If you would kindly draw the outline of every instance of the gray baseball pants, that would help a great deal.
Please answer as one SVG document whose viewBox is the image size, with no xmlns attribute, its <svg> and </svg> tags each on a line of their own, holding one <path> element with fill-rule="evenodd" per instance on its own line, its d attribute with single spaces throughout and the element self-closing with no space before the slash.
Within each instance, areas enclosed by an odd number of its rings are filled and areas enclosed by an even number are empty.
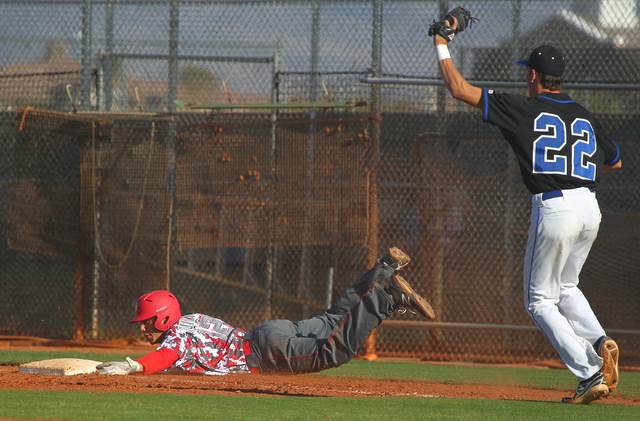
<svg viewBox="0 0 640 421">
<path fill-rule="evenodd" d="M 393 273 L 393 269 L 376 264 L 374 268 L 368 271 L 342 293 L 332 306 L 322 314 L 306 320 L 292 322 L 288 320 L 272 320 L 264 322 L 254 329 L 246 333 L 244 347 L 247 363 L 253 372 L 270 373 L 290 373 L 297 374 L 315 372 L 339 366 L 351 360 L 365 340 L 377 326 L 395 310 L 396 306 L 391 296 L 383 290 L 381 283 Z"/>
</svg>

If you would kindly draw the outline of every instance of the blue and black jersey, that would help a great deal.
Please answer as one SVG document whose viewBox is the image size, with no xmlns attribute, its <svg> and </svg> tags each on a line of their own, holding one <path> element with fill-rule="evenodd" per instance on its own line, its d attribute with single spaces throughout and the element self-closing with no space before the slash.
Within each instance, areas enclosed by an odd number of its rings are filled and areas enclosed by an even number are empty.
<svg viewBox="0 0 640 421">
<path fill-rule="evenodd" d="M 606 135 L 596 118 L 586 109 L 574 101 L 567 94 L 546 92 L 536 97 L 513 94 L 495 93 L 490 90 L 483 90 L 482 97 L 483 121 L 497 126 L 516 154 L 524 183 L 532 194 L 583 187 L 594 188 L 599 184 L 600 178 L 599 174 L 603 164 L 612 165 L 616 164 L 620 158 L 619 150 L 615 142 Z"/>
</svg>

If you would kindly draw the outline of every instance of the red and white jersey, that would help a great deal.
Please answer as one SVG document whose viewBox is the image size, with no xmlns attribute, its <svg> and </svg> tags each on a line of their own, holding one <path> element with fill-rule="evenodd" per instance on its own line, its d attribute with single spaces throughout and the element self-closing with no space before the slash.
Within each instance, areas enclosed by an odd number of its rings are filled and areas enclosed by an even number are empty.
<svg viewBox="0 0 640 421">
<path fill-rule="evenodd" d="M 172 326 L 167 330 L 165 338 L 158 350 L 165 349 L 171 350 L 178 355 L 178 359 L 171 368 L 179 368 L 188 372 L 212 375 L 223 375 L 233 373 L 249 373 L 242 345 L 245 332 L 229 325 L 223 321 L 203 314 L 192 314 L 183 316 Z"/>
</svg>

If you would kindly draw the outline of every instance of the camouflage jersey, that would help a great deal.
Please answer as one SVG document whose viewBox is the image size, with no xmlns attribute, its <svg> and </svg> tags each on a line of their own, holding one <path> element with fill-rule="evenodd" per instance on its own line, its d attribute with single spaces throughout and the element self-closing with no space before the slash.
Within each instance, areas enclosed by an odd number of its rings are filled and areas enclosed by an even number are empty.
<svg viewBox="0 0 640 421">
<path fill-rule="evenodd" d="M 171 368 L 179 368 L 188 372 L 212 375 L 222 375 L 234 373 L 251 373 L 246 364 L 245 356 L 242 345 L 245 332 L 229 325 L 221 320 L 202 314 L 192 314 L 184 316 L 168 329 L 164 340 L 158 350 L 165 349 L 172 350 L 178 355 L 178 359 Z"/>
</svg>

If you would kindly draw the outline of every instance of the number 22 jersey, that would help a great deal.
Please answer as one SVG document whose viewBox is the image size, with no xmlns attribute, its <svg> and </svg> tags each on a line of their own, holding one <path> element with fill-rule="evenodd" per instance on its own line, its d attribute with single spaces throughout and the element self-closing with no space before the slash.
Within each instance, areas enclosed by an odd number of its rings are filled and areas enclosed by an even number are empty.
<svg viewBox="0 0 640 421">
<path fill-rule="evenodd" d="M 600 178 L 599 174 L 603 164 L 612 165 L 616 164 L 620 158 L 618 146 L 604 132 L 599 123 L 592 114 L 565 94 L 545 92 L 535 97 L 503 93 L 495 93 L 490 90 L 483 90 L 482 97 L 483 121 L 497 126 L 516 154 L 524 183 L 532 194 L 583 187 L 594 188 L 599 184 Z"/>
</svg>

